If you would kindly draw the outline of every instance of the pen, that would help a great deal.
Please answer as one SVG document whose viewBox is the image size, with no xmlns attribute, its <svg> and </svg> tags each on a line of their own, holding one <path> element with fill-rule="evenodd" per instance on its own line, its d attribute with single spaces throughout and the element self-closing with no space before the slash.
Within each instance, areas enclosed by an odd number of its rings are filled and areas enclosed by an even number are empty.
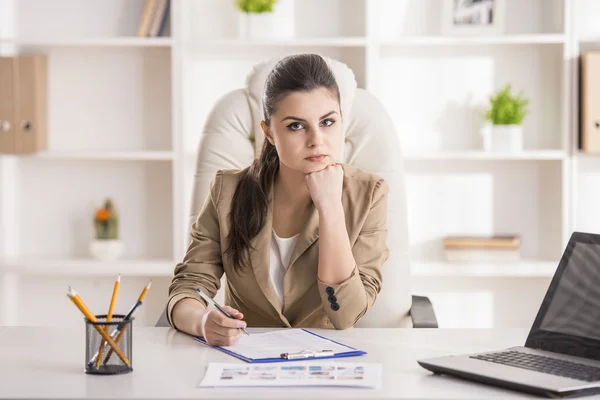
<svg viewBox="0 0 600 400">
<path fill-rule="evenodd" d="M 90 311 L 77 294 L 75 290 L 70 287 L 67 296 L 84 315 L 90 322 L 96 323 L 97 319 Z M 129 367 L 130 363 L 126 356 L 122 352 L 118 347 L 118 346 L 102 328 L 98 325 L 94 324 L 94 326 L 103 338 L 111 347 L 111 351 L 114 350 L 124 363 Z"/>
<path fill-rule="evenodd" d="M 229 318 L 231 319 L 235 319 L 233 316 L 228 313 L 218 304 L 209 296 L 205 293 L 200 288 L 196 288 L 196 290 L 204 300 L 205 300 L 210 304 L 211 304 L 216 308 L 223 314 Z M 244 328 L 240 328 L 245 334 L 249 336 L 249 333 Z"/>
<path fill-rule="evenodd" d="M 120 284 L 120 273 L 115 282 L 109 308 L 106 319 L 106 322 L 111 322 L 115 304 Z M 105 343 L 103 338 L 99 347 L 98 354 L 96 361 L 96 368 L 100 368 L 100 362 L 102 355 Z M 109 329 L 108 324 L 104 329 L 107 334 Z"/>
<path fill-rule="evenodd" d="M 135 304 L 130 310 L 124 319 L 117 327 L 117 328 L 113 334 L 119 333 L 115 340 L 116 343 L 118 344 L 121 338 L 126 330 L 126 326 L 127 322 L 132 316 L 134 312 L 138 307 L 142 305 L 142 302 L 145 296 L 151 287 L 152 281 L 150 281 L 147 285 L 142 291 Z M 107 354 L 103 362 L 106 364 L 110 358 L 113 352 L 112 348 Z"/>
<path fill-rule="evenodd" d="M 334 352 L 330 350 L 322 350 L 324 351 L 316 352 L 304 351 L 296 353 L 282 353 L 280 357 L 289 360 L 300 359 L 315 358 L 322 357 L 334 356 Z"/>
</svg>

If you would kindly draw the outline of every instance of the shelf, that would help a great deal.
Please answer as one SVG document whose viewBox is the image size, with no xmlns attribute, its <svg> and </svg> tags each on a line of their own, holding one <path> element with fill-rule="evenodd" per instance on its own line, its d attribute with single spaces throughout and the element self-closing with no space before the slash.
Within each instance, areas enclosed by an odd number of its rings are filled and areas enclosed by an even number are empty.
<svg viewBox="0 0 600 400">
<path fill-rule="evenodd" d="M 439 161 L 462 160 L 466 161 L 477 160 L 496 160 L 500 161 L 505 160 L 525 161 L 546 160 L 562 160 L 566 158 L 566 153 L 559 150 L 541 150 L 537 151 L 527 151 L 515 153 L 500 153 L 481 151 L 457 151 L 435 152 L 408 152 L 403 155 L 403 158 L 408 161 Z"/>
<path fill-rule="evenodd" d="M 496 36 L 453 37 L 443 36 L 409 36 L 393 39 L 383 39 L 378 43 L 384 46 L 411 46 L 434 45 L 459 45 L 482 44 L 560 44 L 564 43 L 565 39 L 564 35 L 543 34 L 539 35 L 518 35 Z M 246 46 L 250 45 L 259 46 L 295 46 L 348 47 L 360 47 L 365 46 L 371 41 L 365 37 L 357 36 L 359 37 L 329 37 L 282 39 L 261 39 L 257 40 L 235 39 L 202 39 L 191 43 L 201 45 L 224 46 Z"/>
<path fill-rule="evenodd" d="M 600 36 L 580 36 L 582 37 L 578 37 L 577 40 L 579 43 L 586 44 L 600 44 Z"/>
<path fill-rule="evenodd" d="M 476 45 L 480 44 L 501 45 L 519 44 L 523 45 L 534 44 L 561 44 L 565 42 L 565 36 L 560 34 L 533 34 L 531 35 L 517 35 L 481 36 L 409 36 L 392 39 L 385 39 L 381 40 L 381 44 L 387 46 L 416 46 L 429 45 L 433 46 L 442 45 Z"/>
<path fill-rule="evenodd" d="M 259 39 L 255 40 L 235 39 L 202 39 L 190 42 L 192 45 L 215 46 L 307 46 L 330 47 L 359 47 L 366 46 L 368 41 L 366 37 L 320 37 L 312 38 L 308 37 L 306 38 L 282 39 Z"/>
<path fill-rule="evenodd" d="M 49 276 L 109 276 L 113 277 L 119 274 L 126 276 L 172 277 L 176 263 L 174 261 L 163 259 L 151 259 L 145 260 L 141 259 L 109 261 L 99 261 L 91 259 L 55 259 L 18 258 L 10 259 L 0 260 L 0 272 L 24 275 Z"/>
<path fill-rule="evenodd" d="M 104 38 L 67 38 L 11 39 L 0 39 L 0 44 L 8 44 L 20 46 L 39 47 L 168 47 L 172 46 L 173 42 L 172 38 L 168 37 L 150 37 L 146 38 L 140 37 L 108 37 Z"/>
<path fill-rule="evenodd" d="M 442 261 L 438 262 L 413 262 L 411 266 L 412 277 L 460 277 L 483 278 L 529 278 L 552 278 L 559 263 L 550 261 L 523 260 L 515 262 L 446 262 Z"/>
<path fill-rule="evenodd" d="M 117 161 L 171 161 L 174 157 L 173 152 L 167 151 L 63 151 L 49 151 L 36 154 L 22 156 L 29 158 L 48 160 L 84 160 Z"/>
<path fill-rule="evenodd" d="M 17 258 L 0 260 L 0 272 L 24 275 L 51 276 L 114 276 L 118 274 L 125 276 L 172 277 L 176 261 L 151 259 L 147 260 L 132 260 L 100 261 L 89 259 L 53 259 Z M 413 277 L 455 277 L 492 278 L 531 277 L 551 278 L 559 262 L 525 260 L 518 262 L 472 262 L 468 263 L 456 262 L 412 262 L 411 269 Z"/>
<path fill-rule="evenodd" d="M 596 159 L 600 158 L 600 153 L 589 153 L 582 151 L 579 150 L 574 153 L 575 158 L 576 157 L 583 158 Z"/>
</svg>

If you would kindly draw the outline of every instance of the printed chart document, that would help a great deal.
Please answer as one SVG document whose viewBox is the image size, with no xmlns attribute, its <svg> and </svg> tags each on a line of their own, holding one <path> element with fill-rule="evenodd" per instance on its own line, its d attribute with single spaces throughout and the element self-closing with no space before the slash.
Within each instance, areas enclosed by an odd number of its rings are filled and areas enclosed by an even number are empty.
<svg viewBox="0 0 600 400">
<path fill-rule="evenodd" d="M 234 364 L 210 363 L 205 376 L 198 387 L 251 387 L 326 386 L 364 388 L 381 388 L 382 368 L 381 364 L 371 363 L 364 363 L 320 362 L 315 360 L 309 362 L 277 364 Z"/>
<path fill-rule="evenodd" d="M 282 358 L 282 353 L 294 354 L 302 352 L 307 353 L 321 353 L 325 351 L 333 352 L 335 355 L 328 358 L 361 355 L 366 353 L 364 352 L 320 336 L 303 329 L 281 329 L 283 330 L 272 331 L 264 333 L 254 333 L 249 336 L 243 334 L 238 341 L 233 345 L 225 347 L 215 347 L 220 350 L 249 362 L 268 362 L 285 361 L 290 362 Z M 201 337 L 196 339 L 205 343 Z"/>
</svg>

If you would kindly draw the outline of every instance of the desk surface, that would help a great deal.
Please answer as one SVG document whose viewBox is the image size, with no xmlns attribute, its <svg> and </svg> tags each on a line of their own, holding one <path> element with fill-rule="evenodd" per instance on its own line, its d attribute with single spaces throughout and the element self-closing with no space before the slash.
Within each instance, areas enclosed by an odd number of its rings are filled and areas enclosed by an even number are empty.
<svg viewBox="0 0 600 400">
<path fill-rule="evenodd" d="M 0 398 L 120 398 L 153 399 L 176 398 L 290 398 L 333 399 L 340 398 L 492 398 L 527 397 L 518 393 L 442 376 L 436 376 L 421 368 L 415 361 L 420 358 L 448 354 L 489 350 L 523 344 L 528 330 L 442 329 L 353 329 L 344 331 L 320 330 L 315 331 L 354 347 L 367 351 L 369 355 L 341 360 L 351 362 L 378 362 L 383 364 L 382 389 L 318 388 L 201 389 L 197 387 L 203 376 L 209 362 L 244 363 L 239 360 L 203 345 L 186 335 L 168 328 L 134 328 L 133 373 L 117 376 L 93 376 L 84 373 L 84 325 L 81 329 L 34 327 L 0 327 Z"/>
</svg>

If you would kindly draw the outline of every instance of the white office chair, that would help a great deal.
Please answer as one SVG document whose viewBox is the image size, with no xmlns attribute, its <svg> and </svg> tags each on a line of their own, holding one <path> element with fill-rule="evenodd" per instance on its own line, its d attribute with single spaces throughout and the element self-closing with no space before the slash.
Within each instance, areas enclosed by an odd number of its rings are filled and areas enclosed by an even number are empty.
<svg viewBox="0 0 600 400">
<path fill-rule="evenodd" d="M 384 107 L 373 95 L 357 86 L 354 73 L 344 63 L 324 57 L 334 72 L 340 90 L 344 137 L 341 162 L 350 164 L 380 176 L 386 180 L 389 186 L 388 211 L 388 245 L 391 255 L 382 268 L 383 281 L 382 288 L 375 303 L 355 327 L 437 327 L 437 321 L 430 301 L 425 297 L 411 295 L 408 231 L 405 198 L 404 170 L 400 143 L 394 126 Z M 258 156 L 264 140 L 264 135 L 260 127 L 262 117 L 262 92 L 268 73 L 278 60 L 274 59 L 256 65 L 247 77 L 246 87 L 232 91 L 221 98 L 213 108 L 206 121 L 199 146 L 189 226 L 195 220 L 208 194 L 210 182 L 218 169 L 242 169 L 250 165 L 254 158 Z M 156 326 L 169 326 L 164 312 Z M 215 299 L 223 302 L 223 285 Z"/>
</svg>

